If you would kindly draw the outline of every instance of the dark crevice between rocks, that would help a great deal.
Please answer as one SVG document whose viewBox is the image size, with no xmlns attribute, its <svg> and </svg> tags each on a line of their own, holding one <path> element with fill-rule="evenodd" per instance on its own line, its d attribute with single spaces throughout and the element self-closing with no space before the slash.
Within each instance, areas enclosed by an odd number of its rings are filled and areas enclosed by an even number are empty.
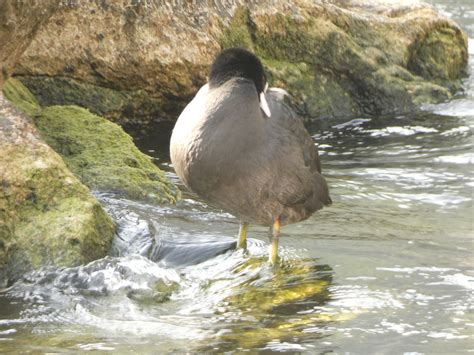
<svg viewBox="0 0 474 355">
<path fill-rule="evenodd" d="M 169 93 L 153 96 L 142 90 L 119 90 L 78 81 L 66 76 L 16 76 L 36 97 L 41 106 L 64 105 L 77 105 L 88 109 L 92 112 L 119 124 L 128 131 L 136 131 L 141 127 L 152 126 L 159 122 L 176 119 L 186 103 L 187 96 L 183 99 L 176 95 Z"/>
</svg>

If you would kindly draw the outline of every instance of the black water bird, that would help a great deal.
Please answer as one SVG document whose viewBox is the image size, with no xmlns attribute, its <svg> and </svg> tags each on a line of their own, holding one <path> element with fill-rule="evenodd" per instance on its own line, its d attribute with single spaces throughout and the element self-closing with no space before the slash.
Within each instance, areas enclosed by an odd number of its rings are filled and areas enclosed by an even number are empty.
<svg viewBox="0 0 474 355">
<path fill-rule="evenodd" d="M 232 214 L 241 220 L 237 247 L 246 247 L 247 224 L 254 223 L 270 227 L 270 262 L 276 263 L 278 256 L 278 244 L 280 233 L 280 226 L 304 220 L 313 213 L 331 202 L 326 181 L 322 176 L 318 152 L 313 141 L 300 119 L 286 102 L 286 93 L 283 89 L 269 88 L 261 61 L 251 52 L 238 48 L 230 48 L 221 52 L 211 65 L 208 83 L 202 87 L 180 115 L 173 130 L 170 145 L 171 161 L 178 176 L 189 189 L 208 202 Z"/>
</svg>

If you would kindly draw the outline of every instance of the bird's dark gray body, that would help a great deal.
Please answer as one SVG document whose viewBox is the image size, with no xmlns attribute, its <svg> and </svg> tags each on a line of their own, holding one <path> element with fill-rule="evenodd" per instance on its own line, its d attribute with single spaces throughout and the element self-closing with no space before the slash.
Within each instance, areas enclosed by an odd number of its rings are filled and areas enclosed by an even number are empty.
<svg viewBox="0 0 474 355">
<path fill-rule="evenodd" d="M 299 118 L 285 102 L 283 90 L 271 89 L 267 91 L 266 96 L 272 117 L 266 117 L 260 108 L 259 99 L 254 83 L 250 80 L 242 78 L 234 78 L 215 89 L 205 85 L 179 117 L 172 134 L 170 149 L 172 162 L 178 176 L 191 191 L 212 204 L 236 216 L 242 221 L 269 226 L 279 217 L 282 224 L 289 224 L 306 219 L 314 212 L 330 202 L 327 185 L 321 174 L 318 152 L 310 136 Z"/>
</svg>

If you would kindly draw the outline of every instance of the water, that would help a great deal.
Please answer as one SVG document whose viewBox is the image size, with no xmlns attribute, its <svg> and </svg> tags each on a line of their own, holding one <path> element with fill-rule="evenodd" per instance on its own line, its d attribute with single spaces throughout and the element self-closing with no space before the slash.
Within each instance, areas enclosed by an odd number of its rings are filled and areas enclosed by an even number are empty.
<svg viewBox="0 0 474 355">
<path fill-rule="evenodd" d="M 465 91 L 450 102 L 426 107 L 411 117 L 390 117 L 376 120 L 363 117 L 349 121 L 324 121 L 310 127 L 320 147 L 324 170 L 330 185 L 334 204 L 305 222 L 285 227 L 281 243 L 282 266 L 274 269 L 267 264 L 267 230 L 257 226 L 250 226 L 248 253 L 233 250 L 239 223 L 232 216 L 212 208 L 189 194 L 176 206 L 159 207 L 122 199 L 112 194 L 96 193 L 120 227 L 109 257 L 75 268 L 39 270 L 28 275 L 8 289 L 0 292 L 0 351 L 68 351 L 101 350 L 152 352 L 192 351 L 199 352 L 252 350 L 321 353 L 460 353 L 472 351 L 474 319 L 473 314 L 474 298 L 472 197 L 473 187 L 472 131 L 474 123 L 474 75 L 464 81 Z M 469 0 L 453 2 L 436 1 L 438 7 L 461 23 L 470 37 L 474 38 L 474 7 Z M 158 136 L 161 146 L 156 145 L 156 137 L 143 137 L 139 142 L 173 178 L 166 153 L 166 138 Z M 470 68 L 474 71 L 474 41 L 470 39 Z"/>
</svg>

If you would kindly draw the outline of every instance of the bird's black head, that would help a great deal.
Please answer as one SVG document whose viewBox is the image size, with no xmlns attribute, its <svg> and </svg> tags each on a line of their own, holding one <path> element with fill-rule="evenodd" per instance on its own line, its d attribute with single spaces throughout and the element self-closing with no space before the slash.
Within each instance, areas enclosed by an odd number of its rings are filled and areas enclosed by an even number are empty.
<svg viewBox="0 0 474 355">
<path fill-rule="evenodd" d="M 221 52 L 214 61 L 211 66 L 209 76 L 209 84 L 210 88 L 219 86 L 231 79 L 236 77 L 249 79 L 253 81 L 255 84 L 258 94 L 262 93 L 264 91 L 267 81 L 263 66 L 259 58 L 247 50 L 240 48 L 230 48 Z"/>
</svg>

